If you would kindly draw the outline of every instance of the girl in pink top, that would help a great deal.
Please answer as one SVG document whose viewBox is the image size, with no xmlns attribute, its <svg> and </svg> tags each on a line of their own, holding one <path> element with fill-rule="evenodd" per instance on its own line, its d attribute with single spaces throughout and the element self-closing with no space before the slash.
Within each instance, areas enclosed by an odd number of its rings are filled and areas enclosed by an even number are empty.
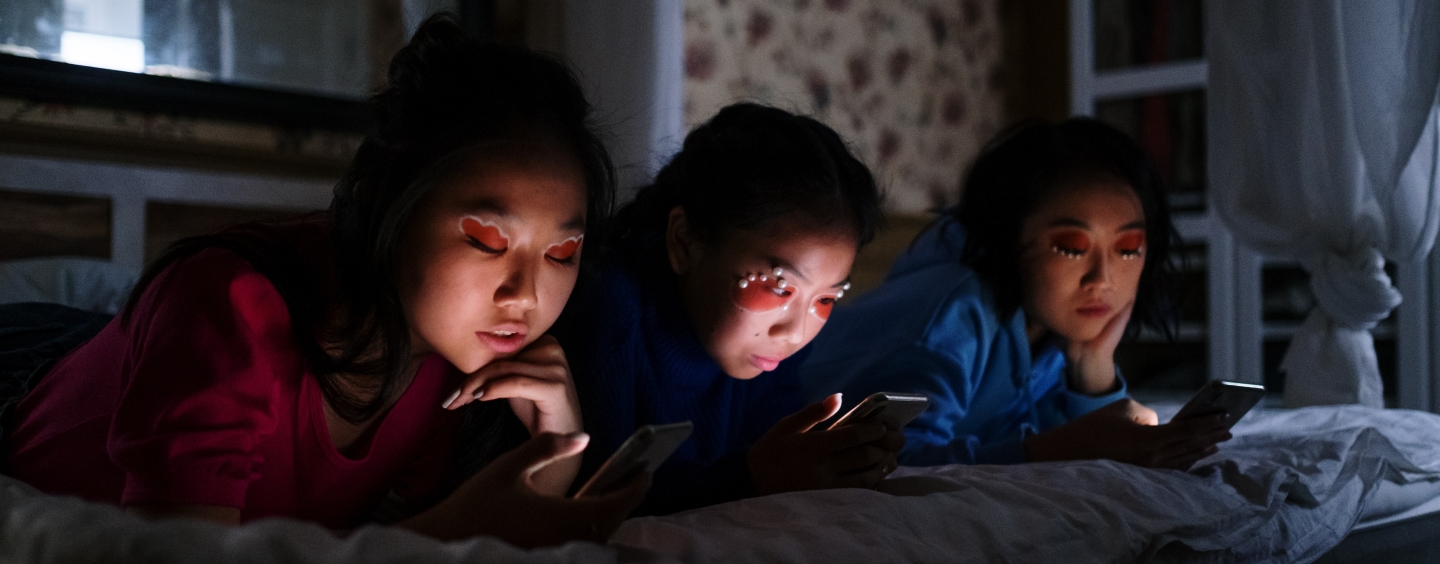
<svg viewBox="0 0 1440 564">
<path fill-rule="evenodd" d="M 427 21 L 391 64 L 388 86 L 373 99 L 375 123 L 336 191 L 329 213 L 285 223 L 246 226 L 181 242 L 146 271 L 123 314 L 57 364 L 19 405 L 6 452 L 14 476 L 47 492 L 115 503 L 148 517 L 191 516 L 235 524 L 274 515 L 312 520 L 334 528 L 350 528 L 399 508 L 401 526 L 445 540 L 487 534 L 531 547 L 581 538 L 603 540 L 644 494 L 644 477 L 615 494 L 583 500 L 565 500 L 586 442 L 575 391 L 562 349 L 546 333 L 574 288 L 586 234 L 608 213 L 614 186 L 612 163 L 587 122 L 590 108 L 572 74 L 558 61 L 526 50 L 469 40 L 451 17 Z M 455 487 L 457 434 L 465 417 L 481 422 L 479 446 L 493 462 Z M 457 411 L 456 391 L 467 376 L 484 382 L 473 394 L 481 401 Z M 507 424 L 533 438 L 503 456 Z"/>
</svg>

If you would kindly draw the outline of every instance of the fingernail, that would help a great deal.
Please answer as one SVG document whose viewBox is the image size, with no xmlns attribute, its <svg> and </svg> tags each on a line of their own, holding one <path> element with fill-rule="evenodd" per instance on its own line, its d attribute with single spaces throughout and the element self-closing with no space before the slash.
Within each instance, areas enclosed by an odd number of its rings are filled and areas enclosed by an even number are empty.
<svg viewBox="0 0 1440 564">
<path fill-rule="evenodd" d="M 457 400 L 461 393 L 460 388 L 454 391 L 442 405 L 442 409 L 449 409 L 451 405 Z"/>
<path fill-rule="evenodd" d="M 481 399 L 484 395 L 484 390 L 483 388 L 481 389 L 477 389 L 473 395 L 473 398 L 477 400 Z"/>
</svg>

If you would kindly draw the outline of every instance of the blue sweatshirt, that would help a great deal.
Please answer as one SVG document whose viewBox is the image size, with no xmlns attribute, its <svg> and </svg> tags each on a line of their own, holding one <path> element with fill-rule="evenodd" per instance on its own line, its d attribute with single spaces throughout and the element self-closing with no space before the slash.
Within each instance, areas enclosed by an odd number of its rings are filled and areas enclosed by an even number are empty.
<svg viewBox="0 0 1440 564">
<path fill-rule="evenodd" d="M 582 484 L 639 426 L 692 420 L 695 428 L 691 436 L 657 471 L 647 498 L 635 515 L 663 514 L 755 496 L 746 461 L 748 448 L 781 418 L 801 408 L 798 369 L 806 350 L 782 362 L 776 370 L 745 381 L 728 376 L 702 347 L 682 306 L 677 278 L 669 268 L 660 237 L 648 237 L 609 253 L 576 291 L 554 331 L 567 355 L 580 399 L 586 432 L 592 435 L 576 485 Z"/>
<path fill-rule="evenodd" d="M 817 398 L 836 391 L 845 392 L 847 407 L 879 391 L 922 393 L 930 398 L 930 407 L 905 429 L 906 444 L 899 461 L 907 465 L 1024 463 L 1023 439 L 1028 435 L 1050 429 L 1127 396 L 1123 379 L 1115 392 L 1092 397 L 1067 388 L 1065 357 L 1054 340 L 1042 340 L 1035 352 L 1028 341 L 1023 310 L 1002 320 L 997 313 L 992 290 L 960 260 L 964 245 L 964 228 L 952 219 L 944 219 L 924 234 L 895 263 L 882 286 L 835 312 L 812 346 L 813 352 L 801 372 L 806 397 Z"/>
</svg>

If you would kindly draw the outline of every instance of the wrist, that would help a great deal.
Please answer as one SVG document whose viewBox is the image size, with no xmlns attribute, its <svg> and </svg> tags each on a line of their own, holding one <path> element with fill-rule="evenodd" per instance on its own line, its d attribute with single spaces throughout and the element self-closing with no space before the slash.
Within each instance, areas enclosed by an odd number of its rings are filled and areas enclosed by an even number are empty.
<svg viewBox="0 0 1440 564">
<path fill-rule="evenodd" d="M 1111 393 L 1117 389 L 1119 382 L 1115 365 L 1112 359 L 1084 359 L 1070 363 L 1069 374 L 1069 383 L 1072 390 L 1086 395 L 1097 396 Z"/>
</svg>

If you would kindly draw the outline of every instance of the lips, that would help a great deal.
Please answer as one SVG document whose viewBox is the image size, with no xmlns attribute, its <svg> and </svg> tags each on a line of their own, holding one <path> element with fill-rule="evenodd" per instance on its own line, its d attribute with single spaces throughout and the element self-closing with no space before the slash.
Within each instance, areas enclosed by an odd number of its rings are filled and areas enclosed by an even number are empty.
<svg viewBox="0 0 1440 564">
<path fill-rule="evenodd" d="M 751 360 L 752 365 L 765 372 L 773 371 L 783 359 L 779 357 L 769 357 L 756 355 L 752 355 Z"/>
<path fill-rule="evenodd" d="M 1112 310 L 1111 306 L 1104 304 L 1094 304 L 1078 308 L 1076 312 L 1083 317 L 1092 318 L 1101 318 L 1107 316 Z"/>
<path fill-rule="evenodd" d="M 496 326 L 484 331 L 477 331 L 476 334 L 481 343 L 487 346 L 496 352 L 502 354 L 512 353 L 520 349 L 524 344 L 529 328 L 523 324 L 509 323 Z"/>
</svg>

